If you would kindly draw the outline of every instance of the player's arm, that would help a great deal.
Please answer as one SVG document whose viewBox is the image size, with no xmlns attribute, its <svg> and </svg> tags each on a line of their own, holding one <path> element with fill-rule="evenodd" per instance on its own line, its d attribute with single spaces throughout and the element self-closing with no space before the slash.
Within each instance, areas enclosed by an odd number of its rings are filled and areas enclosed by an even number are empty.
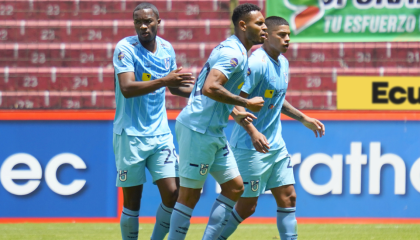
<svg viewBox="0 0 420 240">
<path fill-rule="evenodd" d="M 269 148 L 269 144 L 266 138 L 263 134 L 258 131 L 252 123 L 252 118 L 256 119 L 257 118 L 253 115 L 251 116 L 247 116 L 241 119 L 236 116 L 246 113 L 251 114 L 248 112 L 246 112 L 245 108 L 240 106 L 235 106 L 231 114 L 231 115 L 239 125 L 243 127 L 247 132 L 250 135 L 253 145 L 257 151 L 263 153 L 267 153 Z M 246 93 L 242 91 L 239 95 L 244 98 L 248 98 L 249 94 Z"/>
<path fill-rule="evenodd" d="M 285 100 L 283 104 L 281 112 L 287 116 L 288 116 L 300 122 L 306 126 L 308 128 L 314 132 L 316 137 L 320 136 L 321 137 L 325 135 L 325 126 L 318 120 L 314 118 L 311 118 L 306 115 L 295 108 L 286 100 Z"/>
<path fill-rule="evenodd" d="M 203 95 L 204 95 L 216 101 L 228 104 L 240 106 L 245 107 L 249 109 L 254 112 L 258 112 L 263 106 L 264 100 L 260 97 L 256 97 L 251 99 L 247 99 L 237 95 L 233 94 L 223 87 L 223 86 L 228 80 L 226 76 L 222 72 L 217 69 L 211 69 L 205 81 L 202 91 Z"/>
<path fill-rule="evenodd" d="M 188 84 L 188 85 L 176 87 L 170 87 L 168 88 L 171 93 L 171 94 L 187 98 L 189 98 L 194 86 L 193 84 Z M 177 69 L 176 59 L 176 55 L 174 49 L 172 48 L 170 52 L 171 56 L 171 68 L 169 69 Z"/>
<path fill-rule="evenodd" d="M 169 87 L 171 94 L 187 98 L 189 98 L 190 95 L 193 89 L 194 84 L 188 84 L 187 86 L 175 87 Z"/>
<path fill-rule="evenodd" d="M 156 90 L 166 86 L 171 87 L 188 87 L 189 85 L 194 83 L 194 78 L 191 73 L 179 73 L 183 67 L 181 67 L 171 72 L 166 76 L 162 78 L 149 81 L 135 81 L 135 72 L 125 72 L 118 74 L 118 80 L 120 88 L 122 93 L 125 98 L 129 98 L 144 95 L 156 91 Z"/>
</svg>

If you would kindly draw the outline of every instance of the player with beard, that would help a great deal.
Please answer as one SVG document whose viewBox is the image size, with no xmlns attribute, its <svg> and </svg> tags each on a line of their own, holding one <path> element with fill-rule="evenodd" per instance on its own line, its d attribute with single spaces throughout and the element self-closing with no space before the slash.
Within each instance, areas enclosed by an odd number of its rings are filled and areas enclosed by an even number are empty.
<svg viewBox="0 0 420 240">
<path fill-rule="evenodd" d="M 165 105 L 165 87 L 169 87 L 170 93 L 188 98 L 191 92 L 194 80 L 191 73 L 180 73 L 181 69 L 176 67 L 175 53 L 170 43 L 157 36 L 157 28 L 161 21 L 158 11 L 155 6 L 149 3 L 140 3 L 133 12 L 134 27 L 137 35 L 124 38 L 116 46 L 113 59 L 116 84 L 115 83 L 116 110 L 113 129 L 113 144 L 117 169 L 117 186 L 123 188 L 124 206 L 120 220 L 122 240 L 137 239 L 139 226 L 138 218 L 143 187 L 146 181 L 145 168 L 147 167 L 152 176 L 153 183 L 158 186 L 162 200 L 156 215 L 156 223 L 151 238 L 153 240 L 163 240 L 169 229 L 170 218 L 178 195 L 179 182 L 178 175 L 178 164 L 172 135 L 168 123 Z"/>
<path fill-rule="evenodd" d="M 324 125 L 316 119 L 307 116 L 296 109 L 289 103 L 285 99 L 288 83 L 289 62 L 282 54 L 288 50 L 290 38 L 290 30 L 288 22 L 284 18 L 272 16 L 266 19 L 267 31 L 267 38 L 262 47 L 253 52 L 249 60 L 249 72 L 245 83 L 241 90 L 240 96 L 252 98 L 258 96 L 263 96 L 265 103 L 261 111 L 254 115 L 258 118 L 250 124 L 235 125 L 231 137 L 231 146 L 244 182 L 245 190 L 235 207 L 224 230 L 218 240 L 226 240 L 234 232 L 239 224 L 255 212 L 259 195 L 270 189 L 277 203 L 277 225 L 281 240 L 297 240 L 297 222 L 295 217 L 296 205 L 296 195 L 294 187 L 295 182 L 289 154 L 281 134 L 281 127 L 280 112 L 303 123 L 306 127 L 313 131 L 316 137 L 325 135 Z M 245 111 L 242 107 L 236 106 L 238 111 Z M 253 113 L 253 109 L 249 109 L 249 113 Z"/>
<path fill-rule="evenodd" d="M 235 27 L 235 34 L 219 44 L 212 52 L 200 73 L 189 99 L 188 105 L 183 109 L 177 119 L 176 126 L 176 133 L 179 145 L 180 159 L 180 189 L 179 196 L 172 215 L 168 240 L 178 240 L 185 239 L 190 223 L 190 219 L 194 208 L 199 200 L 201 190 L 209 172 L 221 186 L 222 191 L 215 201 L 210 213 L 209 221 L 203 236 L 203 240 L 217 239 L 224 227 L 233 207 L 243 192 L 243 182 L 238 170 L 237 164 L 230 148 L 223 130 L 227 125 L 230 113 L 238 121 L 245 119 L 250 122 L 254 116 L 246 111 L 239 112 L 234 110 L 234 105 L 246 107 L 255 112 L 260 110 L 264 102 L 261 97 L 249 99 L 238 96 L 246 76 L 248 59 L 247 52 L 253 45 L 264 43 L 266 27 L 264 23 L 264 18 L 259 7 L 252 4 L 243 4 L 234 9 L 232 20 Z"/>
</svg>

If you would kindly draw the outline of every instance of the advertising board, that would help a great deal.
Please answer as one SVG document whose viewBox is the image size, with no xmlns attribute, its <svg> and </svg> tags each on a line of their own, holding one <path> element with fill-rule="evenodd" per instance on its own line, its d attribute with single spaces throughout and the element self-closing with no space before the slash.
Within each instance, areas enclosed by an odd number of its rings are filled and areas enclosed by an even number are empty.
<svg viewBox="0 0 420 240">
<path fill-rule="evenodd" d="M 393 1 L 377 0 L 271 0 L 267 0 L 266 5 L 267 17 L 272 16 L 279 16 L 284 18 L 289 22 L 291 29 L 293 42 L 364 42 L 405 41 L 418 41 L 420 34 L 419 24 L 420 18 L 420 2 L 415 0 L 397 0 Z"/>
<path fill-rule="evenodd" d="M 373 121 L 323 120 L 326 127 L 326 135 L 322 138 L 315 138 L 314 134 L 297 121 L 283 121 L 283 135 L 293 163 L 296 182 L 298 217 L 367 218 L 407 218 L 420 219 L 420 209 L 418 200 L 420 196 L 420 126 L 417 121 Z M 100 218 L 118 218 L 118 192 L 115 186 L 116 171 L 112 149 L 112 120 L 102 121 L 0 121 L 0 202 L 0 219 L 13 218 L 53 218 L 57 217 Z M 193 216 L 207 216 L 214 200 L 220 190 L 213 178 L 209 177 L 204 187 L 201 199 L 194 211 Z M 153 216 L 161 200 L 156 186 L 151 183 L 149 174 L 144 189 L 140 216 Z M 272 195 L 268 192 L 260 197 L 255 217 L 275 217 L 275 202 Z M 233 122 L 230 122 L 226 131 L 228 137 L 231 133 Z M 170 128 L 174 132 L 175 121 L 170 119 Z"/>
<path fill-rule="evenodd" d="M 420 77 L 395 77 L 353 76 L 337 76 L 337 109 L 342 110 L 420 110 Z"/>
</svg>

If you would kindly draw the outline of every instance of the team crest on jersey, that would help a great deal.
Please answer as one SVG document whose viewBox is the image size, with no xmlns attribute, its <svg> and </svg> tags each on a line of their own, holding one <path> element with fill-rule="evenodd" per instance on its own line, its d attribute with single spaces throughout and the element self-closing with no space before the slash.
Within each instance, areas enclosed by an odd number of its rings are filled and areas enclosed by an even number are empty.
<svg viewBox="0 0 420 240">
<path fill-rule="evenodd" d="M 121 61 L 125 56 L 126 55 L 122 52 L 121 51 L 118 55 L 118 59 Z"/>
<path fill-rule="evenodd" d="M 238 64 L 238 59 L 234 58 L 233 57 L 230 61 L 230 65 L 233 67 L 236 67 Z"/>
<path fill-rule="evenodd" d="M 165 58 L 164 63 L 165 61 L 165 68 L 167 71 L 170 67 L 170 58 Z"/>
<path fill-rule="evenodd" d="M 120 170 L 119 173 L 119 179 L 121 182 L 125 182 L 127 179 L 127 172 L 129 171 L 125 170 Z"/>
<path fill-rule="evenodd" d="M 268 107 L 269 109 L 273 109 L 274 107 L 273 103 L 272 105 L 271 103 Z"/>
<path fill-rule="evenodd" d="M 251 182 L 251 190 L 254 192 L 258 191 L 259 187 L 259 180 L 253 181 L 254 180 L 249 181 Z"/>
<path fill-rule="evenodd" d="M 206 175 L 208 171 L 209 164 L 201 164 L 200 169 L 199 171 L 200 175 Z"/>
<path fill-rule="evenodd" d="M 138 45 L 138 42 L 134 42 L 136 43 L 132 43 L 132 46 L 134 46 Z"/>
<path fill-rule="evenodd" d="M 247 71 L 247 75 L 248 77 L 251 73 L 251 69 L 249 67 Z"/>
</svg>

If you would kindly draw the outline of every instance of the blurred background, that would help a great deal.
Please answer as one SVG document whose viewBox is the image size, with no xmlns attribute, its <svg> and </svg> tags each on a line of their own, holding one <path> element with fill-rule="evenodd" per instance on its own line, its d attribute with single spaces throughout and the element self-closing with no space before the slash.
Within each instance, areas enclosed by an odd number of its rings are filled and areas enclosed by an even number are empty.
<svg viewBox="0 0 420 240">
<path fill-rule="evenodd" d="M 112 57 L 116 43 L 124 37 L 135 34 L 132 19 L 132 11 L 140 1 L 123 0 L 119 1 L 61 0 L 1 0 L 0 5 L 0 109 L 115 109 Z M 276 15 L 285 17 L 292 26 L 291 48 L 285 55 L 290 63 L 290 82 L 287 97 L 289 102 L 301 109 L 336 109 L 336 84 L 338 75 L 359 76 L 391 76 L 403 74 L 410 76 L 419 76 L 420 48 L 419 41 L 409 42 L 394 42 L 397 40 L 418 39 L 418 9 L 405 7 L 397 9 L 384 6 L 380 9 L 374 8 L 358 10 L 350 3 L 344 8 L 345 0 L 305 1 L 258 0 L 247 2 L 259 5 L 267 16 Z M 222 0 L 205 1 L 199 0 L 159 0 L 150 2 L 156 5 L 159 10 L 162 21 L 158 31 L 159 36 L 171 42 L 175 50 L 178 65 L 197 75 L 215 46 L 231 35 L 230 22 L 231 11 L 239 3 L 245 2 Z M 168 91 L 166 98 L 167 109 L 182 109 L 186 103 L 186 99 L 171 95 Z M 360 11 L 365 12 L 374 19 L 366 21 Z M 391 13 L 394 18 L 380 19 L 381 15 Z M 418 2 L 410 0 L 398 2 L 406 2 L 418 7 Z M 404 13 L 402 19 L 398 12 Z M 349 22 L 347 16 L 353 17 Z M 379 16 L 379 20 L 375 20 L 375 16 Z"/>
</svg>

